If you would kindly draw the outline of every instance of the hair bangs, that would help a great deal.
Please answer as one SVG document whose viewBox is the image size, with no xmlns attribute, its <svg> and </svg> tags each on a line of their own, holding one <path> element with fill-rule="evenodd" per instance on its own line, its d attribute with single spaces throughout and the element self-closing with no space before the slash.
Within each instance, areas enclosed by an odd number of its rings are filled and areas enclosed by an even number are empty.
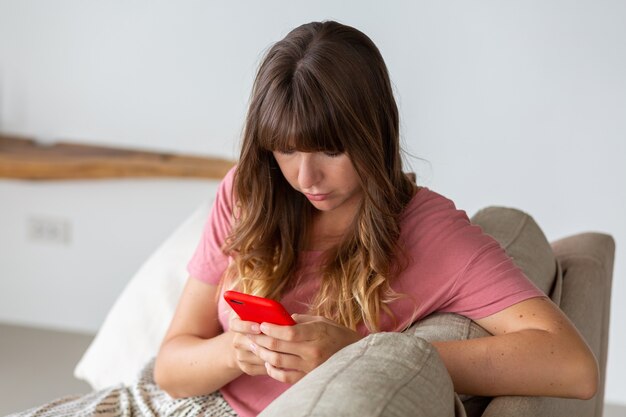
<svg viewBox="0 0 626 417">
<path fill-rule="evenodd" d="M 297 74 L 292 80 L 292 85 L 282 91 L 269 91 L 260 107 L 259 112 L 262 116 L 257 127 L 257 139 L 260 147 L 269 151 L 329 152 L 336 153 L 345 152 L 344 135 L 340 133 L 338 126 L 340 122 L 318 90 L 297 84 Z"/>
</svg>

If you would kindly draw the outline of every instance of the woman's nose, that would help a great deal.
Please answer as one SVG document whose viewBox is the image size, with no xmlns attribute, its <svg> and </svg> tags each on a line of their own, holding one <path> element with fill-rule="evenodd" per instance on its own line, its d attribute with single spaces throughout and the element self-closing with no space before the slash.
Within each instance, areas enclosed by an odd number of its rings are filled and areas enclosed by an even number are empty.
<svg viewBox="0 0 626 417">
<path fill-rule="evenodd" d="M 302 191 L 318 191 L 311 189 L 319 183 L 322 177 L 322 173 L 315 158 L 315 154 L 311 153 L 306 153 L 302 152 L 299 163 L 298 182 Z"/>
</svg>

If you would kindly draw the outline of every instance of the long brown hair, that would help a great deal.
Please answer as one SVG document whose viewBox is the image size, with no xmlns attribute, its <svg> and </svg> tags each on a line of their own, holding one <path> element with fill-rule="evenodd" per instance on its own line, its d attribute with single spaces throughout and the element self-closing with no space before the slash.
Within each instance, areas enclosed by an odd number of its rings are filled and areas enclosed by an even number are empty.
<svg viewBox="0 0 626 417">
<path fill-rule="evenodd" d="M 339 245 L 325 253 L 320 289 L 311 311 L 354 329 L 362 321 L 372 331 L 379 330 L 380 313 L 389 311 L 386 305 L 394 295 L 389 284 L 397 266 L 399 217 L 415 191 L 415 184 L 403 173 L 399 139 L 399 116 L 386 66 L 378 49 L 366 35 L 351 27 L 331 21 L 309 23 L 296 28 L 269 50 L 261 64 L 255 80 L 243 135 L 242 149 L 234 181 L 233 191 L 236 202 L 235 223 L 224 250 L 233 255 L 234 261 L 227 273 L 233 284 L 245 292 L 278 299 L 295 278 L 298 256 L 307 243 L 313 208 L 303 195 L 292 188 L 284 178 L 271 152 L 294 146 L 304 152 L 330 151 L 347 153 L 359 177 L 363 192 L 363 199 L 350 231 Z"/>
</svg>

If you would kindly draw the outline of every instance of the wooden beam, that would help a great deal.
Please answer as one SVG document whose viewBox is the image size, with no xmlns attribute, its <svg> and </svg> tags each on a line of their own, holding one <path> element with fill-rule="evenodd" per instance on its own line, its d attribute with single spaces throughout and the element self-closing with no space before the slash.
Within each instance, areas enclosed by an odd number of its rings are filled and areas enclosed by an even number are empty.
<svg viewBox="0 0 626 417">
<path fill-rule="evenodd" d="M 147 177 L 172 177 L 221 179 L 236 162 L 219 158 L 186 155 L 121 148 L 62 142 L 51 144 L 41 144 L 31 139 L 0 134 L 0 178 L 35 180 L 66 180 Z"/>
</svg>

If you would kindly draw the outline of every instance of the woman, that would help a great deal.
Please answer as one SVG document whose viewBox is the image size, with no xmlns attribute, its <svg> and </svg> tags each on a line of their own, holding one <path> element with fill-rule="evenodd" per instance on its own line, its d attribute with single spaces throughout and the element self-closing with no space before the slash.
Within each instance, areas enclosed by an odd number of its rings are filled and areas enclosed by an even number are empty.
<svg viewBox="0 0 626 417">
<path fill-rule="evenodd" d="M 598 375 L 596 360 L 568 319 L 518 270 L 496 242 L 479 231 L 450 201 L 428 189 L 418 187 L 402 171 L 397 111 L 387 70 L 378 49 L 367 36 L 353 28 L 334 22 L 312 23 L 298 27 L 270 49 L 260 67 L 254 85 L 238 166 L 224 178 L 201 242 L 189 266 L 190 277 L 156 361 L 154 374 L 157 384 L 175 398 L 213 393 L 215 401 L 225 401 L 241 416 L 255 415 L 290 386 L 344 347 L 378 331 L 403 331 L 414 321 L 436 311 L 453 312 L 467 316 L 492 333 L 495 337 L 434 343 L 458 393 L 482 395 L 534 395 L 591 398 L 596 390 Z M 289 327 L 240 321 L 227 307 L 220 294 L 232 288 L 248 293 L 281 300 L 294 315 L 297 325 Z"/>
</svg>

